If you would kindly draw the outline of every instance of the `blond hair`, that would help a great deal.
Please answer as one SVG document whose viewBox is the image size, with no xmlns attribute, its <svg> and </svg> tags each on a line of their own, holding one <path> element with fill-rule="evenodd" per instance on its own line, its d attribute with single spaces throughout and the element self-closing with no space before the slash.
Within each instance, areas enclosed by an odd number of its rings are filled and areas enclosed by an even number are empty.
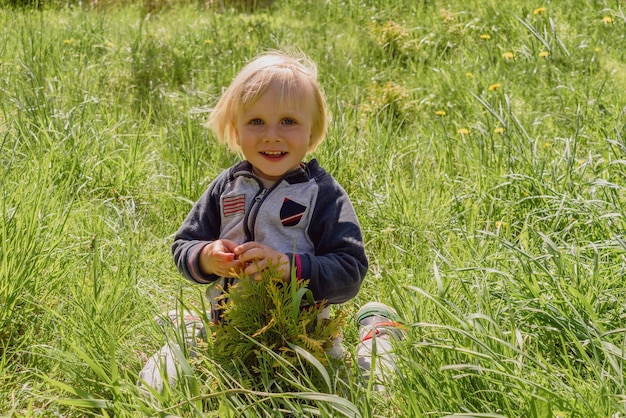
<svg viewBox="0 0 626 418">
<path fill-rule="evenodd" d="M 302 89 L 306 92 L 309 98 L 314 100 L 314 113 L 312 117 L 311 137 L 308 148 L 308 152 L 312 152 L 325 139 L 327 128 L 327 117 L 325 100 L 317 79 L 317 69 L 315 64 L 302 54 L 294 55 L 276 51 L 272 51 L 259 56 L 246 65 L 234 79 L 224 93 L 211 113 L 207 124 L 216 134 L 219 141 L 226 144 L 235 152 L 240 151 L 236 121 L 238 115 L 246 108 L 254 104 L 272 84 L 276 83 L 281 91 L 281 101 L 289 105 L 297 106 L 305 100 L 302 96 Z"/>
</svg>

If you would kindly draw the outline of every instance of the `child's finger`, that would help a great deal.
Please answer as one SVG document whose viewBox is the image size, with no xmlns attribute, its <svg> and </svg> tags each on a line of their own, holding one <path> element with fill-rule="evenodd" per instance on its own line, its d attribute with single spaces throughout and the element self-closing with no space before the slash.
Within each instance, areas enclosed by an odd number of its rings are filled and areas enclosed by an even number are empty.
<svg viewBox="0 0 626 418">
<path fill-rule="evenodd" d="M 261 248 L 254 247 L 254 248 L 249 249 L 239 255 L 239 259 L 244 262 L 252 262 L 256 261 L 261 260 L 264 256 L 263 252 Z"/>
<path fill-rule="evenodd" d="M 252 241 L 239 245 L 232 250 L 235 254 L 240 256 L 253 250 L 257 250 L 261 251 L 266 247 L 263 245 L 253 241 Z"/>
<path fill-rule="evenodd" d="M 252 277 L 258 273 L 259 273 L 259 267 L 258 263 L 247 263 L 247 267 L 245 267 L 244 272 L 247 276 Z"/>
</svg>

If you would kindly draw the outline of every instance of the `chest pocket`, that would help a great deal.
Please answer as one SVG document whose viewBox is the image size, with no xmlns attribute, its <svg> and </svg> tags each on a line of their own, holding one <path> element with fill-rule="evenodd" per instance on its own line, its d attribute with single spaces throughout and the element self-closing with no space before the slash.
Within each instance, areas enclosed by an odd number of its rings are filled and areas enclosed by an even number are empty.
<svg viewBox="0 0 626 418">
<path fill-rule="evenodd" d="M 306 212 L 307 207 L 296 202 L 288 198 L 284 198 L 282 205 L 280 209 L 280 220 L 283 226 L 288 227 L 296 226 L 301 220 Z"/>
</svg>

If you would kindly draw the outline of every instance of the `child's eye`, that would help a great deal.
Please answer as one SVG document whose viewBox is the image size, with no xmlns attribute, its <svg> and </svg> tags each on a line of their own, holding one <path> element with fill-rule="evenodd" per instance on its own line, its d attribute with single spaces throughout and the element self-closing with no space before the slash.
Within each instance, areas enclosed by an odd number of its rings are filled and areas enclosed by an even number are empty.
<svg viewBox="0 0 626 418">
<path fill-rule="evenodd" d="M 263 121 L 262 120 L 257 118 L 258 119 L 252 119 L 249 123 L 249 124 L 254 125 L 262 125 L 263 123 Z"/>
<path fill-rule="evenodd" d="M 296 124 L 296 123 L 295 119 L 291 118 L 285 118 L 282 123 L 286 125 L 291 125 Z"/>
</svg>

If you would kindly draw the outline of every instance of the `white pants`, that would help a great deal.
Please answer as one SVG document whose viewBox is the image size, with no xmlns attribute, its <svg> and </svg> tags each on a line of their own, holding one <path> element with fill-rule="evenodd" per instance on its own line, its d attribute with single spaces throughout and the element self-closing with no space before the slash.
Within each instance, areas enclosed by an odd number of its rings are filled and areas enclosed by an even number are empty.
<svg viewBox="0 0 626 418">
<path fill-rule="evenodd" d="M 170 322 L 175 328 L 179 337 L 178 341 L 170 341 L 152 356 L 146 363 L 138 375 L 140 386 L 147 385 L 159 393 L 163 393 L 164 381 L 167 380 L 170 387 L 174 386 L 180 377 L 193 373 L 187 361 L 184 351 L 193 349 L 196 345 L 196 338 L 206 338 L 206 331 L 201 317 L 195 314 L 185 311 L 182 314 L 182 321 L 180 317 L 181 312 L 177 311 L 170 311 L 167 316 Z M 156 319 L 160 325 L 167 326 L 167 320 L 163 321 L 160 317 Z M 180 346 L 184 345 L 185 350 Z"/>
</svg>

